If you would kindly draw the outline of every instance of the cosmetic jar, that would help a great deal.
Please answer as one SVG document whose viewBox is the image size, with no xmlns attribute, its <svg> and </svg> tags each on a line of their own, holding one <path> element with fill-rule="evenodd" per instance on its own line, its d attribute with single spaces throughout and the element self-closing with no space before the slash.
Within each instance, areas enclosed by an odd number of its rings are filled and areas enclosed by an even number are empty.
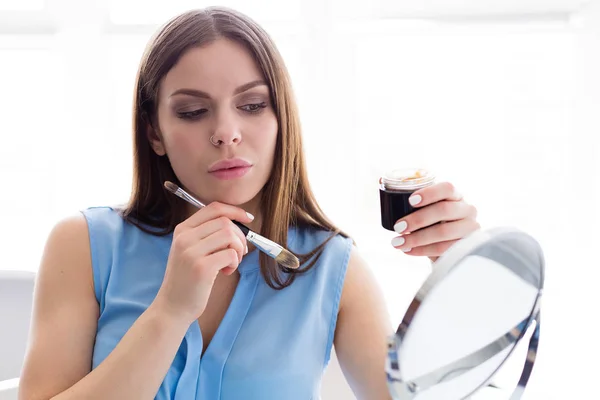
<svg viewBox="0 0 600 400">
<path fill-rule="evenodd" d="M 406 168 L 402 169 L 395 169 L 384 174 L 379 181 L 380 189 L 381 221 L 383 228 L 394 232 L 394 226 L 398 220 L 412 213 L 416 208 L 412 207 L 409 202 L 409 198 L 411 194 L 418 190 L 432 185 L 435 181 L 435 175 L 425 169 L 415 169 Z"/>
</svg>

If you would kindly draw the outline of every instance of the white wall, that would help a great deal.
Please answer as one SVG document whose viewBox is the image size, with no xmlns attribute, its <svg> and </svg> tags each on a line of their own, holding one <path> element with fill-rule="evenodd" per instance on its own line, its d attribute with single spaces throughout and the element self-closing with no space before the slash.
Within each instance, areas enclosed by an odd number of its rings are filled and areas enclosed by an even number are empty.
<svg viewBox="0 0 600 400">
<path fill-rule="evenodd" d="M 584 367 L 600 355 L 591 305 L 600 303 L 594 284 L 598 278 L 596 253 L 598 214 L 598 139 L 598 34 L 590 28 L 600 22 L 599 14 L 592 8 L 572 23 L 552 20 L 538 23 L 437 25 L 373 30 L 386 32 L 378 35 L 367 33 L 352 46 L 346 43 L 348 36 L 340 36 L 342 58 L 331 54 L 333 68 L 327 76 L 329 91 L 315 107 L 325 109 L 333 116 L 325 126 L 319 117 L 310 128 L 308 149 L 312 160 L 330 158 L 323 169 L 311 162 L 313 180 L 326 210 L 355 235 L 378 274 L 389 301 L 393 318 L 397 321 L 427 272 L 423 261 L 400 255 L 385 245 L 392 236 L 378 228 L 378 217 L 376 180 L 379 172 L 392 165 L 428 165 L 459 186 L 470 201 L 478 206 L 483 226 L 515 225 L 534 235 L 542 244 L 548 261 L 540 356 L 526 397 L 543 399 L 586 398 L 594 391 L 595 368 Z M 354 200 L 340 202 L 338 192 L 350 187 L 357 188 Z M 335 151 L 324 152 L 318 145 L 331 146 Z"/>
<path fill-rule="evenodd" d="M 478 206 L 483 226 L 514 225 L 536 236 L 546 252 L 547 273 L 541 353 L 526 398 L 539 399 L 583 398 L 594 390 L 594 370 L 583 366 L 600 355 L 600 347 L 595 340 L 594 305 L 600 302 L 594 283 L 598 281 L 596 253 L 600 172 L 597 111 L 600 104 L 600 11 L 596 1 L 569 19 L 564 14 L 446 21 L 374 20 L 359 21 L 337 18 L 344 10 L 316 0 L 312 3 L 293 2 L 289 10 L 256 7 L 257 17 L 273 35 L 289 65 L 300 106 L 312 184 L 325 212 L 354 236 L 381 283 L 394 321 L 399 321 L 406 306 L 429 271 L 427 261 L 400 254 L 389 245 L 392 235 L 380 228 L 376 180 L 381 172 L 392 166 L 428 166 L 461 188 L 468 200 Z M 109 2 L 96 1 L 91 14 L 88 3 L 57 0 L 51 2 L 60 18 L 59 33 L 35 35 L 0 35 L 0 75 L 3 145 L 0 151 L 0 173 L 5 181 L 0 206 L 2 269 L 36 270 L 46 235 L 57 219 L 84 207 L 126 201 L 130 185 L 130 108 L 133 79 L 142 48 L 153 29 L 111 26 L 108 34 L 102 18 Z M 240 3 L 240 9 L 253 15 L 249 3 Z M 90 13 L 83 20 L 77 12 Z"/>
</svg>

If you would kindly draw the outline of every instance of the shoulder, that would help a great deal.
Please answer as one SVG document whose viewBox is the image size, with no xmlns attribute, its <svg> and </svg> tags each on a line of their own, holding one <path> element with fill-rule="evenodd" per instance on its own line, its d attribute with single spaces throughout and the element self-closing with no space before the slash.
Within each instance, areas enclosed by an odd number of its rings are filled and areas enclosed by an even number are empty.
<svg viewBox="0 0 600 400">
<path fill-rule="evenodd" d="M 86 282 L 85 287 L 93 288 L 91 262 L 91 257 L 88 226 L 83 215 L 79 213 L 66 216 L 57 222 L 50 231 L 46 242 L 38 275 L 49 285 L 67 288 L 74 286 L 81 287 L 81 283 Z"/>
<path fill-rule="evenodd" d="M 88 234 L 88 226 L 85 217 L 80 213 L 65 216 L 54 225 L 49 234 L 46 247 L 49 248 L 69 248 L 70 251 L 78 248 L 89 249 L 89 244 L 87 240 Z"/>
<path fill-rule="evenodd" d="M 328 230 L 320 229 L 312 227 L 298 227 L 291 229 L 288 238 L 288 248 L 302 259 L 301 263 L 307 270 L 305 276 L 312 281 L 315 286 L 322 286 L 333 293 L 337 304 L 340 296 L 353 243 L 352 239 Z"/>
<path fill-rule="evenodd" d="M 360 285 L 374 280 L 373 274 L 367 262 L 363 257 L 357 247 L 353 245 L 350 250 L 349 255 L 346 278 L 344 286 L 344 294 L 352 293 L 360 289 Z M 343 302 L 345 296 L 343 296 L 342 301 Z"/>
<path fill-rule="evenodd" d="M 79 212 L 84 216 L 87 225 L 90 244 L 92 247 L 92 254 L 99 249 L 106 251 L 106 246 L 112 247 L 118 241 L 122 239 L 129 226 L 134 227 L 123 218 L 122 210 L 116 207 L 108 206 L 100 206 L 96 207 L 90 207 Z"/>
<path fill-rule="evenodd" d="M 64 218 L 57 223 L 49 237 L 48 242 L 47 259 L 44 259 L 44 265 L 47 270 L 56 272 L 56 268 L 60 269 L 60 273 L 64 275 L 65 281 L 75 284 L 85 282 L 85 288 L 90 287 L 97 303 L 101 303 L 103 285 L 107 280 L 114 253 L 122 239 L 125 223 L 118 208 L 109 206 L 99 206 L 82 209 L 76 214 Z"/>
<path fill-rule="evenodd" d="M 382 292 L 376 277 L 371 268 L 356 246 L 352 245 L 349 253 L 347 269 L 340 302 L 340 312 L 362 307 L 361 304 L 371 303 L 379 309 L 386 309 Z M 363 299 L 370 299 L 366 303 Z"/>
<path fill-rule="evenodd" d="M 97 224 L 116 224 L 124 222 L 120 209 L 115 207 L 109 206 L 97 206 L 93 207 L 89 207 L 80 211 L 88 225 Z"/>
<path fill-rule="evenodd" d="M 293 227 L 288 236 L 288 244 L 295 252 L 302 253 L 306 253 L 311 251 L 317 247 L 323 245 L 323 249 L 325 253 L 337 253 L 341 252 L 348 255 L 352 246 L 352 239 L 346 237 L 341 234 L 334 234 L 334 232 L 309 226 Z"/>
<path fill-rule="evenodd" d="M 343 282 L 344 277 L 353 245 L 352 239 L 328 230 L 320 229 L 312 227 L 302 227 L 293 229 L 288 238 L 288 248 L 297 254 L 301 255 L 310 263 L 315 262 L 314 273 L 324 277 L 328 280 L 334 279 Z"/>
<path fill-rule="evenodd" d="M 91 263 L 91 239 L 100 226 L 109 223 L 116 224 L 120 218 L 113 208 L 109 207 L 92 207 L 66 216 L 61 219 L 54 225 L 49 234 L 46 243 L 44 254 L 44 260 L 47 261 L 48 257 L 52 261 L 58 256 L 69 264 L 72 263 L 78 265 Z M 55 263 L 51 261 L 50 265 L 54 265 Z"/>
</svg>

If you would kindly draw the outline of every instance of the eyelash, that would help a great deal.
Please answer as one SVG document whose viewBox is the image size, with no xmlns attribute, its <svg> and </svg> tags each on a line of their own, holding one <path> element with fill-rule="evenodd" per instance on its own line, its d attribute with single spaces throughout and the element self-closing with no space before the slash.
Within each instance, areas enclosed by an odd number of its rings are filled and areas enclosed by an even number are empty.
<svg viewBox="0 0 600 400">
<path fill-rule="evenodd" d="M 248 104 L 238 107 L 247 113 L 255 115 L 261 113 L 267 106 L 267 102 L 262 102 L 260 103 L 254 103 Z M 194 111 L 184 112 L 176 112 L 179 118 L 192 120 L 196 119 L 200 119 L 208 110 L 204 109 L 199 109 Z M 244 107 L 248 108 L 249 106 L 251 109 L 244 109 Z M 257 107 L 253 108 L 251 107 Z"/>
</svg>

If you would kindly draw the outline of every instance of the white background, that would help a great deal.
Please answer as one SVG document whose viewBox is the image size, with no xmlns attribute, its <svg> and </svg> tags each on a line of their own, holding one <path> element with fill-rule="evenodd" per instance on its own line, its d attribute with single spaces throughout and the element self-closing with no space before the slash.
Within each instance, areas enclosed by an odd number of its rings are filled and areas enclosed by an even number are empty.
<svg viewBox="0 0 600 400">
<path fill-rule="evenodd" d="M 392 319 L 396 324 L 429 270 L 428 261 L 401 254 L 388 243 L 394 235 L 379 227 L 378 175 L 389 167 L 420 166 L 431 168 L 444 180 L 452 181 L 479 210 L 482 226 L 515 225 L 536 237 L 545 249 L 547 274 L 540 353 L 526 399 L 591 398 L 596 391 L 596 363 L 600 354 L 597 332 L 599 262 L 597 258 L 600 191 L 599 175 L 600 37 L 600 5 L 595 2 L 563 0 L 394 1 L 292 0 L 232 0 L 213 4 L 233 6 L 261 22 L 275 40 L 289 67 L 300 108 L 311 182 L 322 207 L 336 223 L 353 235 L 376 273 L 389 304 Z M 0 205 L 2 269 L 36 270 L 47 234 L 56 221 L 85 207 L 125 202 L 129 194 L 132 170 L 130 121 L 134 76 L 144 45 L 156 27 L 179 11 L 211 4 L 200 1 L 172 1 L 154 4 L 138 1 L 17 0 L 0 2 L 0 175 L 3 181 Z"/>
</svg>

